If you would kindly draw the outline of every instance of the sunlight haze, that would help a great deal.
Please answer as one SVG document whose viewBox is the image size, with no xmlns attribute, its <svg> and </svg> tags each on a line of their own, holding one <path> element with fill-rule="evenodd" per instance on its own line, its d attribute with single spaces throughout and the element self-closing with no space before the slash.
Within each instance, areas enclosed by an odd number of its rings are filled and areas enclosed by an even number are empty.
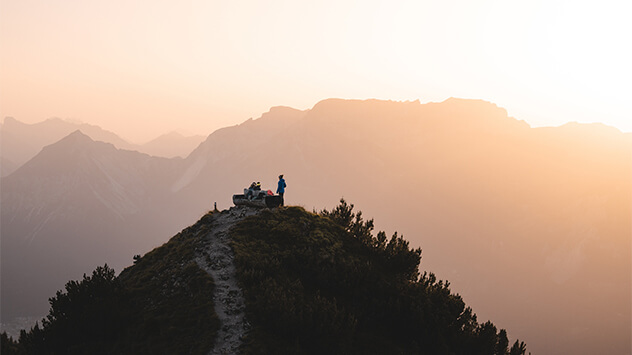
<svg viewBox="0 0 632 355">
<path fill-rule="evenodd" d="M 622 1 L 587 2 L 547 1 L 340 1 L 303 2 L 289 1 L 189 1 L 185 2 L 145 1 L 5 1 L 0 1 L 0 118 L 9 116 L 31 124 L 54 116 L 95 124 L 139 143 L 169 131 L 178 130 L 207 135 L 217 128 L 236 124 L 281 105 L 307 110 L 326 97 L 399 100 L 442 101 L 450 97 L 484 99 L 505 108 L 513 116 L 535 126 L 555 126 L 570 122 L 599 122 L 632 132 L 632 106 L 629 101 L 632 57 L 629 44 L 631 3 Z"/>
<path fill-rule="evenodd" d="M 0 302 L 0 353 L 40 348 L 55 353 L 218 353 L 326 353 L 523 354 L 632 354 L 632 20 L 632 1 L 492 0 L 395 1 L 375 0 L 299 1 L 133 0 L 0 0 Z M 101 270 L 94 287 L 67 282 L 88 276 L 91 270 Z M 47 321 L 25 334 L 50 309 Z"/>
</svg>

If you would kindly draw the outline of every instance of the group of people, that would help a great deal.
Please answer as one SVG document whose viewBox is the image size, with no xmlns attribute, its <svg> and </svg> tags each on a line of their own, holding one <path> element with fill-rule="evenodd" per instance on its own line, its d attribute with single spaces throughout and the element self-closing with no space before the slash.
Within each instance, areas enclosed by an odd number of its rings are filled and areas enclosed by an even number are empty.
<svg viewBox="0 0 632 355">
<path fill-rule="evenodd" d="M 271 191 L 269 190 L 266 192 L 261 191 L 261 182 L 252 182 L 252 183 L 245 193 L 247 199 L 251 199 L 256 198 L 259 194 L 263 193 L 267 193 L 271 194 Z M 287 186 L 282 174 L 277 178 L 279 178 L 276 192 L 283 200 L 284 198 L 285 189 Z"/>
</svg>

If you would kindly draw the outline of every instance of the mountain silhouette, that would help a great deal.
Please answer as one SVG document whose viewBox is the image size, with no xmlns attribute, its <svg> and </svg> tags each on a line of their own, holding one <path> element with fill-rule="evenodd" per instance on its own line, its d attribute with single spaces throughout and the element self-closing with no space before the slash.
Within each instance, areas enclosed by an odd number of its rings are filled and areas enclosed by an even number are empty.
<svg viewBox="0 0 632 355">
<path fill-rule="evenodd" d="M 467 354 L 526 354 L 525 344 L 516 339 L 511 349 L 507 333 L 490 322 L 480 323 L 460 296 L 451 292 L 447 281 L 438 281 L 433 274 L 418 270 L 422 250 L 410 248 L 408 242 L 396 234 L 389 238 L 382 232 L 373 234 L 373 221 L 366 221 L 343 200 L 335 209 L 315 214 L 298 207 L 284 207 L 271 210 L 242 207 L 208 213 L 195 224 L 179 233 L 163 245 L 140 257 L 117 277 L 107 265 L 99 268 L 79 282 L 70 282 L 50 300 L 51 306 L 48 317 L 16 343 L 3 335 L 3 353 L 11 354 L 26 351 L 37 353 L 191 353 L 195 354 L 278 353 L 316 354 L 379 354 L 390 353 L 413 354 L 438 353 Z"/>
<path fill-rule="evenodd" d="M 156 138 L 144 144 L 137 149 L 139 151 L 153 156 L 170 158 L 177 157 L 185 158 L 207 137 L 201 135 L 193 136 L 185 136 L 176 132 L 171 132 Z"/>
<path fill-rule="evenodd" d="M 0 132 L 2 139 L 1 147 L 2 157 L 7 160 L 12 162 L 16 168 L 22 165 L 35 156 L 43 147 L 54 143 L 76 130 L 80 130 L 89 136 L 96 140 L 110 143 L 122 149 L 133 149 L 134 145 L 127 142 L 111 132 L 104 130 L 99 127 L 94 125 L 73 123 L 57 118 L 52 118 L 36 124 L 25 124 L 11 117 L 6 117 L 2 125 Z M 8 170 L 3 175 L 4 177 L 15 170 Z"/>
<path fill-rule="evenodd" d="M 0 170 L 3 176 L 7 176 L 36 155 L 44 147 L 58 141 L 73 132 L 79 130 L 96 141 L 100 141 L 109 143 L 120 149 L 133 150 L 160 157 L 186 157 L 205 138 L 201 136 L 194 136 L 186 137 L 175 132 L 167 134 L 141 145 L 130 143 L 112 132 L 103 129 L 97 126 L 83 123 L 74 123 L 57 118 L 53 118 L 34 124 L 26 124 L 8 116 L 0 127 L 1 144 L 0 155 L 1 161 Z"/>
<path fill-rule="evenodd" d="M 131 151 L 118 150 L 113 145 L 95 141 L 77 130 L 55 144 L 46 147 L 35 157 L 9 176 L 2 178 L 2 300 L 3 318 L 18 315 L 41 315 L 47 307 L 42 302 L 71 275 L 76 278 L 83 273 L 79 268 L 95 268 L 104 257 L 114 265 L 125 265 L 135 250 L 160 244 L 170 234 L 177 230 L 173 225 L 184 221 L 172 221 L 169 215 L 163 215 L 164 209 L 154 207 L 168 205 L 168 183 L 178 161 L 154 157 Z"/>
<path fill-rule="evenodd" d="M 288 184 L 285 202 L 317 209 L 326 208 L 342 196 L 362 207 L 366 216 L 376 217 L 379 230 L 400 231 L 413 246 L 424 246 L 424 268 L 450 280 L 452 285 L 484 319 L 493 319 L 498 326 L 520 335 L 534 353 L 564 354 L 621 353 L 630 352 L 630 315 L 631 281 L 630 247 L 632 204 L 632 136 L 602 125 L 568 124 L 560 127 L 534 128 L 507 115 L 505 110 L 485 101 L 456 99 L 432 103 L 328 99 L 303 112 L 285 107 L 274 108 L 260 118 L 215 131 L 185 159 L 128 163 L 128 169 L 154 165 L 153 174 L 130 171 L 156 187 L 140 195 L 157 197 L 150 203 L 141 203 L 129 193 L 143 218 L 106 220 L 110 212 L 77 218 L 87 227 L 79 231 L 67 222 L 55 233 L 91 239 L 102 239 L 99 225 L 117 225 L 116 229 L 137 237 L 115 242 L 128 256 L 140 249 L 140 245 L 126 245 L 130 240 L 153 239 L 143 246 L 151 247 L 159 236 L 165 238 L 210 209 L 215 201 L 221 209 L 230 205 L 230 197 L 254 181 L 261 181 L 264 189 L 274 189 L 277 175 L 284 173 Z M 33 233 L 33 224 L 14 227 L 34 210 L 26 203 L 5 202 L 5 196 L 33 196 L 28 199 L 36 201 L 37 191 L 46 191 L 54 197 L 58 187 L 40 188 L 51 167 L 18 171 L 2 181 L 2 253 L 11 253 L 12 247 L 5 239 L 24 239 Z M 101 195 L 107 201 L 118 202 L 116 189 L 109 189 Z M 63 280 L 72 278 L 99 263 L 76 268 L 73 274 L 65 273 Z M 62 260 L 75 260 L 75 254 L 61 251 L 54 256 Z M 119 270 L 127 263 L 102 260 Z M 40 162 L 63 160 L 63 153 Z M 111 150 L 115 156 L 132 154 L 121 150 Z M 54 236 L 46 227 L 36 233 Z M 49 294 L 40 296 L 42 309 Z M 15 282 L 24 282 L 16 271 Z M 77 180 L 93 178 L 82 174 Z M 24 181 L 19 191 L 17 181 Z"/>
</svg>

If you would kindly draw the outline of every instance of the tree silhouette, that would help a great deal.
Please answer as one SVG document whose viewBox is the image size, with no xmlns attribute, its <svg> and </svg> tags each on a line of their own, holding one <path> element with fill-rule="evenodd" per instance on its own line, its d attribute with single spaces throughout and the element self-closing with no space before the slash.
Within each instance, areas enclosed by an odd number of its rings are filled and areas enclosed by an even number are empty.
<svg viewBox="0 0 632 355">
<path fill-rule="evenodd" d="M 511 349 L 509 353 L 511 355 L 525 355 L 527 350 L 526 348 L 526 344 L 524 342 L 520 342 L 517 339 L 511 348 Z"/>
</svg>

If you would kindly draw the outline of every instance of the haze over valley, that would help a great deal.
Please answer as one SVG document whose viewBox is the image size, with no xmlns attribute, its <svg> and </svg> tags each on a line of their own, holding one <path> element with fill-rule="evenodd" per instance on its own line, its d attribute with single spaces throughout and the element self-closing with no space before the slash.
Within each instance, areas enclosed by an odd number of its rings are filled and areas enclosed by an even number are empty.
<svg viewBox="0 0 632 355">
<path fill-rule="evenodd" d="M 43 353 L 293 353 L 554 354 L 632 354 L 632 51 L 627 44 L 632 30 L 632 2 L 616 0 L 591 1 L 535 0 L 526 2 L 486 0 L 418 1 L 355 0 L 293 1 L 60 1 L 0 1 L 0 346 L 2 354 Z M 275 193 L 281 173 L 287 186 L 284 196 L 231 200 L 254 181 Z M 275 205 L 285 198 L 285 206 L 271 209 L 240 205 Z M 47 320 L 17 338 L 45 315 Z"/>
</svg>

